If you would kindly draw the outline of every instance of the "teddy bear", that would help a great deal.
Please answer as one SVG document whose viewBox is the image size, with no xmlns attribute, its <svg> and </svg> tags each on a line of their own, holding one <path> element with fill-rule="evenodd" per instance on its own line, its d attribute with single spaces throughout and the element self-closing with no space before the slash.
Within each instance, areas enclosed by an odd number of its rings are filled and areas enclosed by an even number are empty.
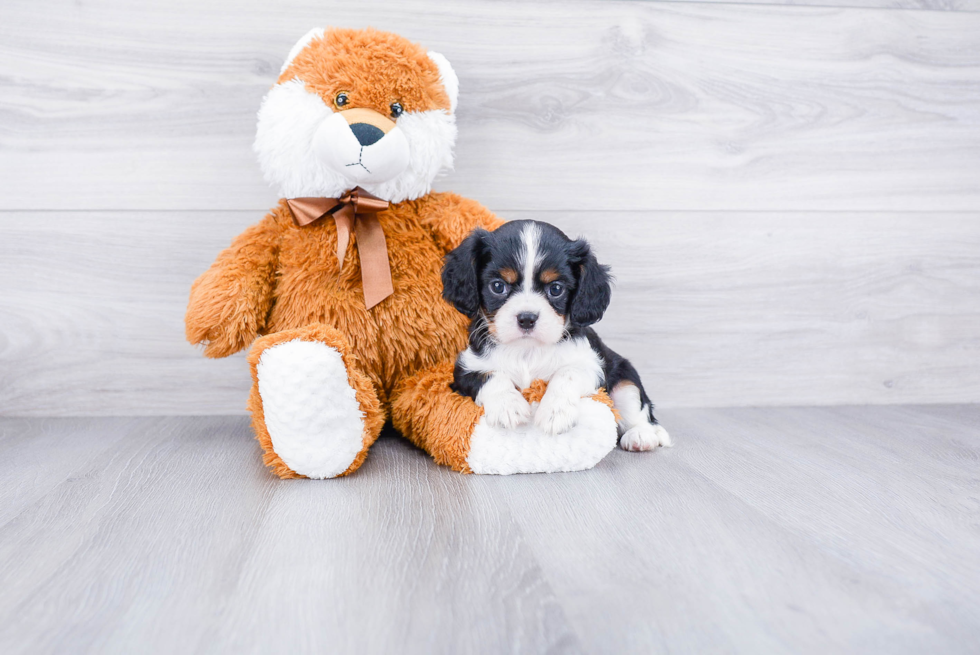
<svg viewBox="0 0 980 655">
<path fill-rule="evenodd" d="M 561 436 L 540 434 L 531 426 L 507 431 L 485 423 L 481 406 L 451 390 L 454 358 L 466 347 L 468 319 L 443 299 L 440 273 L 444 258 L 475 228 L 493 230 L 503 222 L 476 201 L 431 189 L 437 175 L 452 167 L 458 80 L 447 58 L 395 34 L 370 29 L 331 28 L 310 30 L 290 51 L 276 82 L 260 106 L 254 149 L 264 176 L 282 199 L 261 221 L 245 230 L 192 285 L 186 317 L 186 338 L 193 344 L 203 344 L 206 357 L 222 358 L 247 348 L 252 381 L 248 405 L 265 464 L 280 478 L 330 478 L 348 475 L 361 467 L 386 421 L 440 463 L 465 473 L 508 473 L 575 470 L 592 467 L 616 445 L 617 429 L 611 401 L 603 391 L 582 400 L 577 426 Z M 539 400 L 547 387 L 538 384 L 524 392 L 530 403 Z"/>
</svg>

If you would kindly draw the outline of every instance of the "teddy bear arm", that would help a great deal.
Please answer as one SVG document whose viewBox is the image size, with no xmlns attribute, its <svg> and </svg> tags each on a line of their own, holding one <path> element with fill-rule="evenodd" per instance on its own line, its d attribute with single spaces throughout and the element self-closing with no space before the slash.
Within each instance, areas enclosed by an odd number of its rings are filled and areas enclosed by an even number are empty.
<svg viewBox="0 0 980 655">
<path fill-rule="evenodd" d="M 447 254 L 454 249 L 477 227 L 493 231 L 505 222 L 480 203 L 453 193 L 432 194 L 432 203 L 425 215 L 424 220 L 440 248 Z"/>
<path fill-rule="evenodd" d="M 185 319 L 186 337 L 193 344 L 206 344 L 204 355 L 214 358 L 226 357 L 247 347 L 265 326 L 265 322 L 273 303 L 273 293 L 280 238 L 277 217 L 271 214 L 235 238 L 230 247 L 223 251 L 208 270 L 193 283 Z"/>
</svg>

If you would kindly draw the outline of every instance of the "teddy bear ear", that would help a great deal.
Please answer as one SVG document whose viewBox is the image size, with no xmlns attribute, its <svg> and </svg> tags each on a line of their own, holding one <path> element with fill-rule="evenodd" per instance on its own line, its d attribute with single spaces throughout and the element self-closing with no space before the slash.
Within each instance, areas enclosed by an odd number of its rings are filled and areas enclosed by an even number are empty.
<svg viewBox="0 0 980 655">
<path fill-rule="evenodd" d="M 314 28 L 305 34 L 291 49 L 280 71 L 280 76 L 304 48 L 312 41 L 317 38 L 321 38 L 324 34 L 324 28 Z"/>
<path fill-rule="evenodd" d="M 459 82 L 456 74 L 447 58 L 438 52 L 428 51 L 428 56 L 437 66 L 439 70 L 442 83 L 446 92 L 450 99 L 450 113 L 454 113 L 457 105 L 458 91 Z"/>
</svg>

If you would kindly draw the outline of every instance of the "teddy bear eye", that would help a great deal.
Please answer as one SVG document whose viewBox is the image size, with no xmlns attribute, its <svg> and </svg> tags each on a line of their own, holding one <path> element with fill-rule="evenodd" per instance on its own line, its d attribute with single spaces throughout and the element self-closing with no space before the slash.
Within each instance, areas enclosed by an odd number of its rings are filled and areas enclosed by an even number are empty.
<svg viewBox="0 0 980 655">
<path fill-rule="evenodd" d="M 343 107 L 349 104 L 350 100 L 348 94 L 345 92 L 339 92 L 336 96 L 334 102 L 337 107 Z"/>
<path fill-rule="evenodd" d="M 398 118 L 402 114 L 404 110 L 402 105 L 398 102 L 393 102 L 390 106 L 391 118 Z"/>
</svg>

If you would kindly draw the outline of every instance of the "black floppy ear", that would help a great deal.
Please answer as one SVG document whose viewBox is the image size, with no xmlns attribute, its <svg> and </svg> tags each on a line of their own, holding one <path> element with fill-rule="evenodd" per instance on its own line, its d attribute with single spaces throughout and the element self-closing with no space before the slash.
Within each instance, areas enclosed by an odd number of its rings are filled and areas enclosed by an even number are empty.
<svg viewBox="0 0 980 655">
<path fill-rule="evenodd" d="M 599 264 L 588 243 L 583 240 L 577 240 L 572 245 L 571 257 L 573 270 L 577 280 L 577 285 L 570 303 L 569 320 L 572 327 L 585 327 L 595 323 L 601 319 L 610 302 L 611 294 L 611 278 L 608 267 Z"/>
<path fill-rule="evenodd" d="M 480 284 L 479 277 L 481 262 L 485 246 L 484 239 L 489 233 L 482 229 L 477 229 L 464 239 L 462 243 L 446 256 L 441 274 L 443 285 L 443 298 L 450 303 L 459 311 L 470 318 L 475 318 L 480 311 Z"/>
</svg>

